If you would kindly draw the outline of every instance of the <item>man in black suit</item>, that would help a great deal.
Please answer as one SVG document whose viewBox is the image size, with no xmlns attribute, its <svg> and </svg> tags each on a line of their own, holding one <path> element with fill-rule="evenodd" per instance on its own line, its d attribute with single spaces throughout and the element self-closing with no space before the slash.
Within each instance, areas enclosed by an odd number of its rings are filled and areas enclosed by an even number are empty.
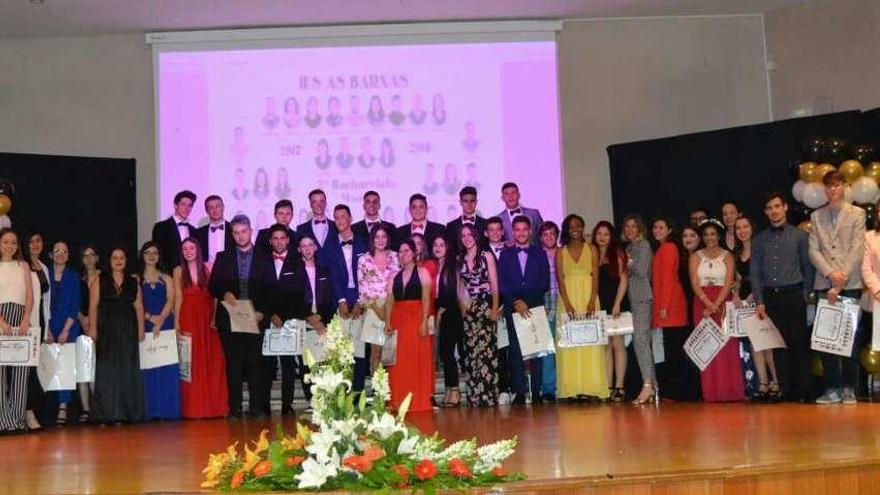
<svg viewBox="0 0 880 495">
<path fill-rule="evenodd" d="M 295 243 L 297 238 L 296 233 L 291 226 L 293 215 L 293 203 L 288 199 L 282 199 L 275 203 L 274 210 L 274 216 L 276 223 L 287 227 L 289 240 Z M 268 254 L 272 251 L 269 241 L 271 227 L 259 230 L 255 244 L 257 246 Z"/>
<path fill-rule="evenodd" d="M 337 232 L 334 222 L 326 217 L 326 207 L 327 203 L 324 191 L 320 189 L 311 190 L 308 196 L 312 214 L 312 218 L 308 221 L 301 224 L 296 228 L 300 236 L 311 235 L 317 243 L 319 253 L 324 247 L 328 238 L 336 236 Z"/>
<path fill-rule="evenodd" d="M 235 247 L 219 253 L 212 271 L 209 287 L 211 294 L 218 299 L 215 323 L 220 333 L 226 357 L 230 415 L 234 417 L 242 417 L 242 376 L 247 378 L 250 400 L 249 415 L 253 417 L 265 417 L 269 406 L 269 394 L 267 374 L 271 361 L 262 357 L 262 331 L 258 334 L 232 332 L 229 314 L 220 301 L 234 306 L 241 300 L 250 300 L 255 308 L 257 324 L 262 330 L 266 324 L 264 316 L 269 306 L 269 282 L 274 277 L 272 261 L 264 251 L 255 248 L 251 241 L 252 231 L 249 218 L 244 215 L 236 215 L 231 222 Z"/>
<path fill-rule="evenodd" d="M 166 269 L 169 273 L 176 267 L 180 265 L 180 250 L 182 241 L 189 237 L 195 237 L 196 229 L 189 222 L 189 217 L 196 199 L 196 195 L 187 189 L 176 194 L 174 198 L 174 214 L 165 220 L 155 223 L 152 232 L 152 241 L 159 246 L 161 257 L 166 263 Z"/>
<path fill-rule="evenodd" d="M 301 260 L 296 251 L 289 249 L 288 227 L 278 223 L 268 228 L 270 233 L 269 241 L 272 248 L 273 276 L 271 281 L 269 319 L 274 326 L 281 327 L 286 320 L 293 319 L 305 320 L 308 314 L 304 299 L 304 288 L 299 281 L 301 266 Z M 301 356 L 280 356 L 282 375 L 282 417 L 293 413 L 292 404 L 294 396 L 295 381 L 298 374 L 302 383 L 305 397 L 309 399 L 311 395 L 303 379 Z M 266 357 L 271 363 L 271 371 L 267 377 L 270 389 L 278 362 L 273 357 Z"/>
<path fill-rule="evenodd" d="M 202 250 L 202 259 L 214 263 L 218 252 L 233 248 L 234 244 L 231 225 L 224 217 L 224 203 L 222 198 L 217 195 L 209 195 L 204 202 L 205 211 L 209 219 L 209 224 L 203 226 L 197 229 L 195 236 Z"/>
<path fill-rule="evenodd" d="M 477 190 L 471 186 L 466 186 L 461 189 L 459 194 L 462 213 L 459 217 L 449 222 L 446 226 L 447 242 L 454 246 L 458 246 L 460 241 L 459 237 L 461 229 L 464 224 L 469 224 L 474 226 L 479 234 L 477 239 L 478 243 L 482 249 L 488 249 L 488 240 L 485 236 L 486 220 L 480 216 L 476 214 L 477 200 Z"/>
<path fill-rule="evenodd" d="M 364 193 L 363 200 L 364 219 L 351 225 L 353 233 L 368 243 L 370 235 L 374 227 L 378 225 L 382 225 L 390 232 L 395 232 L 396 226 L 392 223 L 384 220 L 380 218 L 379 213 L 381 210 L 381 199 L 378 192 L 371 190 Z"/>
<path fill-rule="evenodd" d="M 433 245 L 434 239 L 445 235 L 445 227 L 441 224 L 427 220 L 427 211 L 428 213 L 427 198 L 423 195 L 418 193 L 411 196 L 409 202 L 410 215 L 412 219 L 411 223 L 398 227 L 395 233 L 395 239 L 397 243 L 409 238 L 415 233 L 419 233 L 425 237 L 426 244 L 430 250 Z"/>
</svg>

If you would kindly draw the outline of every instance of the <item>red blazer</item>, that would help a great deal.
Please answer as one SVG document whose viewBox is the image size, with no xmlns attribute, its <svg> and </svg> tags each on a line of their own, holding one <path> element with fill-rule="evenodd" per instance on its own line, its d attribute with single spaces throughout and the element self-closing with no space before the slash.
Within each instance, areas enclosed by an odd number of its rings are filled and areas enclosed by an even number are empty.
<svg viewBox="0 0 880 495">
<path fill-rule="evenodd" d="M 653 257 L 652 274 L 653 309 L 652 328 L 687 326 L 688 321 L 687 300 L 679 276 L 680 255 L 676 246 L 673 242 L 663 242 Z M 661 309 L 667 309 L 667 316 L 664 320 L 660 318 Z"/>
<path fill-rule="evenodd" d="M 436 313 L 436 309 L 435 305 L 436 301 L 438 287 L 437 286 L 437 274 L 439 269 L 439 265 L 437 261 L 431 258 L 419 263 L 419 266 L 426 269 L 430 275 L 431 283 L 430 305 L 429 314 L 434 316 Z"/>
</svg>

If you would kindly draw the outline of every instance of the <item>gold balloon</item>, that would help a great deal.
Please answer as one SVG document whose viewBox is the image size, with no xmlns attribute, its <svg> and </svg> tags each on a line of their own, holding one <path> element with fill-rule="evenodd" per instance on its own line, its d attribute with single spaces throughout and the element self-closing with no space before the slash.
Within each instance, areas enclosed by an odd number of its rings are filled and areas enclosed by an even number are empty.
<svg viewBox="0 0 880 495">
<path fill-rule="evenodd" d="M 813 162 L 804 162 L 799 167 L 799 173 L 800 179 L 807 183 L 815 181 L 815 176 L 816 172 L 817 164 Z"/>
<path fill-rule="evenodd" d="M 812 359 L 811 366 L 811 371 L 813 376 L 818 377 L 824 377 L 824 369 L 821 358 L 818 354 L 814 354 Z"/>
<path fill-rule="evenodd" d="M 863 177 L 867 177 L 872 179 L 876 181 L 880 184 L 880 166 L 876 167 L 871 167 L 867 168 L 864 172 Z"/>
<path fill-rule="evenodd" d="M 8 196 L 0 194 L 0 215 L 6 215 L 10 211 L 12 204 L 11 200 Z"/>
<path fill-rule="evenodd" d="M 880 162 L 875 161 L 873 162 L 872 162 L 868 165 L 865 168 L 866 172 L 867 170 L 876 169 L 880 169 Z"/>
<path fill-rule="evenodd" d="M 797 225 L 798 228 L 808 234 L 810 233 L 811 229 L 811 222 L 810 220 L 806 220 L 801 222 Z"/>
<path fill-rule="evenodd" d="M 856 160 L 846 160 L 840 165 L 839 170 L 848 184 L 851 184 L 863 176 L 864 170 L 860 162 Z"/>
<path fill-rule="evenodd" d="M 818 171 L 816 172 L 818 177 L 815 182 L 821 182 L 825 174 L 829 172 L 837 170 L 835 166 L 829 163 L 819 165 L 816 169 Z"/>
<path fill-rule="evenodd" d="M 860 361 L 865 370 L 872 374 L 880 372 L 880 351 L 874 351 L 869 344 L 863 348 L 860 353 Z"/>
</svg>

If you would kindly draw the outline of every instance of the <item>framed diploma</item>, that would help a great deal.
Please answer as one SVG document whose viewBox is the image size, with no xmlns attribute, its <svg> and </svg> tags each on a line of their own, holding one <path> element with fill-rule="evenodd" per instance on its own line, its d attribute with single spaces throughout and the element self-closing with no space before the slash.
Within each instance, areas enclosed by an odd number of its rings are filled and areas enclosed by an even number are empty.
<svg viewBox="0 0 880 495">
<path fill-rule="evenodd" d="M 303 346 L 303 335 L 307 326 L 304 320 L 291 319 L 284 322 L 281 327 L 270 327 L 263 333 L 262 352 L 263 356 L 286 356 L 301 355 Z"/>
<path fill-rule="evenodd" d="M 685 351 L 688 356 L 701 371 L 704 371 L 721 350 L 729 338 L 722 334 L 721 328 L 710 318 L 703 318 L 685 342 L 684 347 Z"/>
<path fill-rule="evenodd" d="M 817 304 L 811 339 L 811 349 L 823 352 L 847 357 L 851 356 L 854 342 L 855 332 L 857 328 L 860 308 L 857 303 L 840 301 L 835 304 L 831 304 L 825 299 L 820 299 Z"/>
<path fill-rule="evenodd" d="M 0 336 L 0 366 L 38 366 L 39 362 L 40 344 L 40 329 L 36 327 L 31 327 L 28 332 L 20 335 L 6 335 Z"/>
</svg>

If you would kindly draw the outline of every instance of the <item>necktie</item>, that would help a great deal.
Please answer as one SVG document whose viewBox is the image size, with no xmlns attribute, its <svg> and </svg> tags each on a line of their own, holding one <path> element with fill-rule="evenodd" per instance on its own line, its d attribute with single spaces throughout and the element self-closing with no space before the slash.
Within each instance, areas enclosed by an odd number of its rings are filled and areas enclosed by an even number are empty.
<svg viewBox="0 0 880 495">
<path fill-rule="evenodd" d="M 224 224 L 221 224 L 217 226 L 210 226 L 210 232 L 212 233 L 218 230 L 224 230 Z"/>
<path fill-rule="evenodd" d="M 326 219 L 322 220 L 319 220 L 315 219 L 314 221 L 313 219 L 314 224 L 326 224 L 327 222 L 327 220 Z"/>
<path fill-rule="evenodd" d="M 352 245 L 353 245 L 353 241 L 352 239 L 348 239 L 350 240 L 341 241 L 341 246 Z"/>
</svg>

